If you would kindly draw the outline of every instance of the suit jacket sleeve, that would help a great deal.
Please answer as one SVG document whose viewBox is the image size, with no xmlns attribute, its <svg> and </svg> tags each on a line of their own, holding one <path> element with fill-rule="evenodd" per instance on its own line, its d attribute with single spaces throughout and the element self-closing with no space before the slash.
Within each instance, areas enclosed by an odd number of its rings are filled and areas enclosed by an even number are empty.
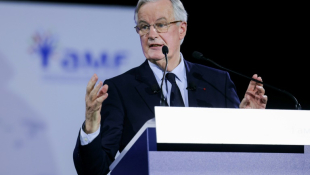
<svg viewBox="0 0 310 175">
<path fill-rule="evenodd" d="M 228 108 L 239 108 L 240 101 L 236 91 L 236 88 L 230 77 L 228 72 L 226 72 L 226 77 L 225 88 L 226 104 L 225 106 Z"/>
<path fill-rule="evenodd" d="M 89 175 L 87 174 L 96 175 L 102 175 L 108 173 L 110 164 L 114 161 L 114 158 L 119 148 L 119 145 L 121 138 L 123 126 L 124 110 L 123 105 L 116 87 L 111 81 L 108 80 L 103 83 L 109 85 L 108 94 L 108 98 L 103 102 L 101 112 L 101 124 L 100 133 L 92 142 L 87 145 L 83 146 L 80 144 L 79 135 L 78 137 L 73 156 L 74 160 L 75 167 L 79 175 Z"/>
</svg>

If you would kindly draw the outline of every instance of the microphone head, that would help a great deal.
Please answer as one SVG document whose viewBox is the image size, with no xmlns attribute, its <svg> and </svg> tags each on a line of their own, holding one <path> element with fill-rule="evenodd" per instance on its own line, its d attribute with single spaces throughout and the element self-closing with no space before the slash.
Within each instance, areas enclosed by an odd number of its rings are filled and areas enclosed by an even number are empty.
<svg viewBox="0 0 310 175">
<path fill-rule="evenodd" d="M 196 90 L 196 86 L 194 82 L 189 82 L 188 85 L 189 86 L 185 89 L 189 90 L 194 91 Z"/>
<path fill-rule="evenodd" d="M 159 89 L 157 84 L 153 84 L 151 87 L 153 93 L 155 94 L 159 92 L 161 90 Z"/>
<path fill-rule="evenodd" d="M 202 59 L 203 58 L 203 54 L 199 52 L 195 51 L 192 53 L 192 56 L 197 59 Z"/>
<path fill-rule="evenodd" d="M 162 48 L 162 52 L 165 56 L 166 53 L 167 55 L 169 51 L 167 46 L 165 44 Z"/>
</svg>

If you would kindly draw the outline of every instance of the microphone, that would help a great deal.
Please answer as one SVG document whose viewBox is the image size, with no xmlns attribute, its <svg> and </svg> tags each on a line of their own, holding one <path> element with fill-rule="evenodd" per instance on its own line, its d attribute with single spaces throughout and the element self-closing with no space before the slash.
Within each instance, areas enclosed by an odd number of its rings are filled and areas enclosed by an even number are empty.
<svg viewBox="0 0 310 175">
<path fill-rule="evenodd" d="M 167 70 L 167 66 L 168 62 L 167 55 L 169 51 L 167 46 L 165 44 L 162 48 L 162 53 L 165 55 L 166 63 L 164 71 L 162 80 L 160 90 L 161 88 L 161 95 L 160 102 L 160 106 L 167 106 L 166 101 L 165 103 L 165 99 L 164 97 L 162 88 L 165 77 L 166 72 Z"/>
<path fill-rule="evenodd" d="M 192 91 L 195 91 L 196 90 L 196 86 L 193 82 L 189 82 L 188 85 L 189 86 L 185 89 Z"/>
<path fill-rule="evenodd" d="M 165 44 L 162 48 L 162 53 L 166 56 L 167 55 L 169 51 L 167 46 Z"/>
<path fill-rule="evenodd" d="M 258 83 L 264 84 L 265 86 L 273 89 L 288 95 L 289 96 L 295 101 L 295 109 L 301 110 L 299 109 L 301 109 L 301 105 L 299 104 L 297 100 L 293 95 L 288 92 L 277 88 L 273 86 L 263 82 L 257 80 L 234 71 L 228 69 L 221 66 L 210 59 L 209 58 L 205 58 L 202 53 L 195 51 L 194 51 L 192 55 L 195 58 L 201 60 L 205 60 L 210 62 L 218 67 L 243 77 L 249 79 Z"/>
<path fill-rule="evenodd" d="M 153 94 L 156 94 L 160 92 L 160 90 L 157 86 L 159 85 L 155 84 L 151 86 L 151 91 L 152 89 Z"/>
</svg>

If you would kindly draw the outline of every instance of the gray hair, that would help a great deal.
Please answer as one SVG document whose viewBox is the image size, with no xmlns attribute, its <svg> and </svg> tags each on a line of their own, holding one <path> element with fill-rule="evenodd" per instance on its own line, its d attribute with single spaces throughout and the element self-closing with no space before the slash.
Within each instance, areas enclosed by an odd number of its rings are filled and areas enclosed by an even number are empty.
<svg viewBox="0 0 310 175">
<path fill-rule="evenodd" d="M 174 13 L 175 20 L 181 20 L 187 22 L 187 16 L 188 16 L 186 11 L 181 1 L 179 0 L 170 0 L 172 4 Z M 159 0 L 139 0 L 136 7 L 135 12 L 135 14 L 134 19 L 137 24 L 138 15 L 138 12 L 143 4 L 150 2 L 155 2 Z"/>
<path fill-rule="evenodd" d="M 174 16 L 175 20 L 179 20 L 187 22 L 187 19 L 188 15 L 181 1 L 179 0 L 170 0 L 172 4 L 174 13 Z M 143 4 L 150 2 L 154 2 L 159 0 L 139 0 L 136 7 L 135 12 L 134 19 L 136 24 L 137 24 L 138 16 L 138 12 Z M 182 39 L 181 43 L 182 45 L 182 43 L 184 39 Z"/>
</svg>

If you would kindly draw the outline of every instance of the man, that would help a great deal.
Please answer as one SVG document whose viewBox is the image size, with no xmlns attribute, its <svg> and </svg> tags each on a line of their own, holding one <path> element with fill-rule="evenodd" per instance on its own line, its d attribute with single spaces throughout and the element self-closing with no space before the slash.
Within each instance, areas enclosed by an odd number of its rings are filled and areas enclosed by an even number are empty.
<svg viewBox="0 0 310 175">
<path fill-rule="evenodd" d="M 143 64 L 138 67 L 134 68 L 123 74 L 105 81 L 104 86 L 101 80 L 97 86 L 95 86 L 98 79 L 97 75 L 93 75 L 87 86 L 86 99 L 86 119 L 80 132 L 74 152 L 74 160 L 76 169 L 79 174 L 105 174 L 109 172 L 109 166 L 112 162 L 118 150 L 122 151 L 127 144 L 146 121 L 154 117 L 154 106 L 159 106 L 161 93 L 154 93 L 154 86 L 159 89 L 166 62 L 161 48 L 165 45 L 169 48 L 167 69 L 169 76 L 167 75 L 162 90 L 168 105 L 187 106 L 205 107 L 248 108 L 266 108 L 267 96 L 264 95 L 265 91 L 261 84 L 251 81 L 244 98 L 241 103 L 236 93 L 234 84 L 231 81 L 227 72 L 188 62 L 185 60 L 180 52 L 180 46 L 186 34 L 187 28 L 187 14 L 182 4 L 179 0 L 155 0 L 149 2 L 146 0 L 139 0 L 135 13 L 136 29 L 139 35 L 143 52 L 147 60 Z M 196 85 L 196 89 L 192 90 L 187 90 L 189 82 Z M 255 74 L 253 78 L 262 81 L 262 79 Z M 176 103 L 176 99 L 182 100 Z"/>
</svg>

